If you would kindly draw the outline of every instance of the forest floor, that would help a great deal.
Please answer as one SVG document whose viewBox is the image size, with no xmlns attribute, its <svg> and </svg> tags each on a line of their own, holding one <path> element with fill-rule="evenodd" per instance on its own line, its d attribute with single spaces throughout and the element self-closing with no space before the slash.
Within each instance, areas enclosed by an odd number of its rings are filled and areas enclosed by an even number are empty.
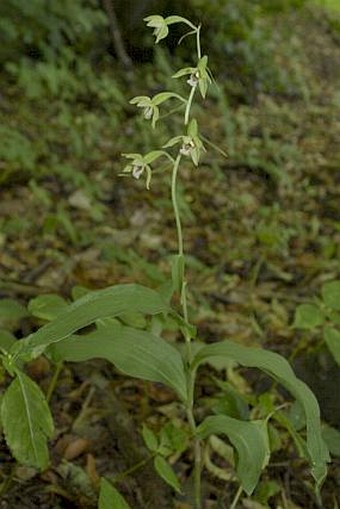
<svg viewBox="0 0 340 509">
<path fill-rule="evenodd" d="M 209 342 L 227 338 L 248 345 L 259 345 L 280 353 L 293 362 L 299 375 L 309 383 L 319 399 L 324 421 L 340 430 L 340 407 L 336 388 L 340 382 L 340 370 L 324 350 L 318 333 L 303 333 L 291 327 L 296 306 L 319 295 L 322 282 L 339 278 L 340 232 L 339 202 L 340 192 L 340 44 L 321 20 L 312 19 L 307 22 L 291 14 L 296 37 L 304 49 L 303 73 L 309 84 L 309 91 L 303 99 L 262 93 L 252 104 L 227 107 L 217 95 L 207 101 L 206 113 L 199 111 L 203 134 L 229 153 L 228 160 L 210 148 L 199 169 L 184 167 L 181 175 L 180 204 L 183 213 L 190 294 L 190 313 L 201 340 Z M 11 181 L 0 189 L 0 297 L 13 298 L 24 304 L 40 294 L 55 293 L 69 299 L 74 286 L 96 289 L 122 282 L 138 282 L 156 287 L 170 277 L 169 256 L 176 251 L 176 237 L 169 196 L 168 177 L 163 173 L 155 176 L 149 193 L 143 187 L 143 183 L 117 177 L 122 163 L 118 152 L 135 152 L 135 117 L 129 117 L 120 127 L 120 146 L 109 136 L 101 141 L 102 159 L 95 168 L 87 168 L 88 178 L 101 188 L 101 200 L 93 200 L 83 187 L 68 184 L 53 176 L 34 182 Z M 138 431 L 142 421 L 157 429 L 166 419 L 181 420 L 182 413 L 173 393 L 158 385 L 127 378 L 102 360 L 80 364 L 65 364 L 61 370 L 51 401 L 57 433 L 50 445 L 51 467 L 41 474 L 30 468 L 15 465 L 3 441 L 0 448 L 1 508 L 91 508 L 96 506 L 96 488 L 99 476 L 114 476 L 131 468 L 147 456 Z M 290 509 L 337 508 L 340 503 L 340 457 L 333 457 L 323 491 L 323 507 L 315 497 L 308 468 L 299 457 L 287 432 L 283 430 L 276 451 L 262 477 L 260 487 L 252 498 L 241 497 L 238 508 L 257 509 L 268 507 Z M 124 478 L 119 487 L 133 508 L 191 509 L 191 451 L 187 450 L 172 461 L 187 495 L 176 496 L 159 480 L 149 465 Z M 223 482 L 221 470 L 232 472 L 222 456 L 211 450 L 204 482 L 205 509 L 228 508 L 237 490 L 235 481 Z M 219 372 L 217 367 L 202 370 L 197 391 L 197 407 L 215 405 L 221 390 L 214 379 L 217 374 L 226 379 L 225 369 Z M 260 394 L 269 389 L 267 380 L 246 370 L 236 370 L 233 383 L 247 394 Z M 28 372 L 47 392 L 54 368 L 47 359 L 40 358 L 28 366 Z M 12 330 L 18 338 L 27 335 L 41 323 L 37 319 L 25 318 L 12 325 Z M 169 341 L 176 341 L 176 332 L 169 332 Z"/>
</svg>

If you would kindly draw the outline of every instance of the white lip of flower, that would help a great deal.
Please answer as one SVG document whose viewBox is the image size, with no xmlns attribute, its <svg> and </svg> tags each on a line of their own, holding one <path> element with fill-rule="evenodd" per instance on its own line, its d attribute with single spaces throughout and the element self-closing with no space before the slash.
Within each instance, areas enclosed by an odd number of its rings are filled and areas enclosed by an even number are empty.
<svg viewBox="0 0 340 509">
<path fill-rule="evenodd" d="M 132 166 L 132 172 L 131 170 L 132 175 L 135 179 L 139 179 L 142 174 L 144 170 L 145 165 L 143 163 L 139 162 L 134 162 Z"/>
<path fill-rule="evenodd" d="M 192 151 L 195 147 L 195 144 L 193 140 L 191 139 L 192 140 L 185 141 L 182 145 L 180 149 L 180 154 L 184 155 L 185 156 L 190 156 L 190 155 Z"/>
<path fill-rule="evenodd" d="M 189 80 L 188 78 L 187 82 L 191 87 L 196 87 L 199 81 L 199 73 L 197 72 L 191 74 Z"/>
<path fill-rule="evenodd" d="M 153 108 L 150 106 L 146 107 L 145 106 L 144 113 L 144 118 L 148 120 L 151 119 L 151 118 L 153 114 Z"/>
</svg>

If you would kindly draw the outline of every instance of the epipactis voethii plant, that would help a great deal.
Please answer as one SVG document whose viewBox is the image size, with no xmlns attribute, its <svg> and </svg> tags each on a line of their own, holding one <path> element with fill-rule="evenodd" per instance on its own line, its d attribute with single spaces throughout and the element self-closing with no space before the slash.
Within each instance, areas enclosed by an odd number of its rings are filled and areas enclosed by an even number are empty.
<svg viewBox="0 0 340 509">
<path fill-rule="evenodd" d="M 191 163 L 197 167 L 205 150 L 197 120 L 192 117 L 192 103 L 197 92 L 204 100 L 212 80 L 208 67 L 208 57 L 201 54 L 200 27 L 179 16 L 162 17 L 157 15 L 146 17 L 147 26 L 153 28 L 157 43 L 167 37 L 171 24 L 182 24 L 190 30 L 181 37 L 194 36 L 196 46 L 196 60 L 193 65 L 179 70 L 172 78 L 186 80 L 189 95 L 185 97 L 170 91 L 161 92 L 153 97 L 139 96 L 130 101 L 142 110 L 144 117 L 155 129 L 160 118 L 160 107 L 167 101 L 177 101 L 183 105 L 183 131 L 163 144 L 160 148 L 145 154 L 124 154 L 129 161 L 122 174 L 138 179 L 145 178 L 149 190 L 154 167 L 160 158 L 167 160 L 171 168 L 171 195 L 178 240 L 178 252 L 172 259 L 172 281 L 158 289 L 153 289 L 137 284 L 120 284 L 100 290 L 84 292 L 82 296 L 76 295 L 73 303 L 64 303 L 54 314 L 50 308 L 46 318 L 50 321 L 22 340 L 0 340 L 1 361 L 12 380 L 1 400 L 1 421 L 8 446 L 18 462 L 42 470 L 49 465 L 48 441 L 54 434 L 53 421 L 47 401 L 40 388 L 23 370 L 25 363 L 43 354 L 56 364 L 56 374 L 64 361 L 79 362 L 94 358 L 102 358 L 109 361 L 119 370 L 127 375 L 163 384 L 173 389 L 186 412 L 188 433 L 168 424 L 158 434 L 144 425 L 142 433 L 157 471 L 176 491 L 181 491 L 181 485 L 167 459 L 172 453 L 181 453 L 183 444 L 187 439 L 193 446 L 193 479 L 195 508 L 202 507 L 201 480 L 204 464 L 202 451 L 206 440 L 216 435 L 226 436 L 237 453 L 234 460 L 236 474 L 239 486 L 231 507 L 235 507 L 242 492 L 251 495 L 259 481 L 262 470 L 267 466 L 271 452 L 268 431 L 269 422 L 277 408 L 270 408 L 264 418 L 246 419 L 231 417 L 225 413 L 209 415 L 200 422 L 196 422 L 194 392 L 197 370 L 201 364 L 221 359 L 260 369 L 284 386 L 299 403 L 305 416 L 305 433 L 299 436 L 299 453 L 309 461 L 318 491 L 326 475 L 326 464 L 330 457 L 321 435 L 319 407 L 313 394 L 305 384 L 297 378 L 286 360 L 277 354 L 260 348 L 246 347 L 228 340 L 205 345 L 197 340 L 195 327 L 191 324 L 188 314 L 184 245 L 177 191 L 177 181 L 182 162 Z M 111 481 L 102 478 L 98 505 L 100 509 L 126 509 L 128 505 Z M 177 323 L 185 344 L 184 352 L 163 338 L 162 333 L 167 316 Z M 127 317 L 136 314 L 146 317 L 143 327 L 127 321 Z M 41 313 L 41 306 L 48 301 L 47 296 L 41 296 L 38 304 Z M 215 145 L 204 138 L 205 144 Z"/>
<path fill-rule="evenodd" d="M 288 363 L 281 357 L 276 354 L 259 349 L 245 348 L 237 344 L 226 342 L 201 347 L 194 355 L 192 345 L 194 339 L 195 329 L 189 322 L 187 303 L 187 283 L 185 279 L 185 262 L 182 229 L 177 197 L 177 181 L 180 165 L 183 159 L 190 158 L 197 168 L 202 154 L 205 150 L 196 119 L 190 117 L 194 97 L 197 91 L 205 99 L 208 87 L 213 82 L 208 66 L 208 57 L 201 52 L 200 27 L 179 16 L 170 16 L 166 18 L 157 15 L 144 18 L 148 26 L 154 29 L 156 44 L 168 36 L 170 24 L 182 23 L 191 29 L 180 40 L 189 35 L 195 36 L 197 56 L 194 66 L 182 68 L 171 77 L 175 79 L 185 77 L 189 90 L 187 99 L 174 92 L 166 91 L 152 97 L 140 96 L 133 98 L 130 102 L 143 110 L 143 115 L 146 120 L 150 120 L 154 129 L 160 116 L 159 105 L 171 99 L 182 101 L 184 108 L 183 133 L 167 141 L 160 149 L 144 154 L 123 154 L 132 161 L 124 168 L 124 174 L 130 174 L 137 179 L 146 173 L 146 186 L 149 190 L 152 174 L 152 167 L 160 157 L 166 157 L 172 163 L 171 195 L 178 239 L 178 253 L 172 260 L 172 275 L 173 291 L 179 293 L 181 306 L 179 313 L 183 321 L 181 329 L 185 340 L 186 352 L 184 363 L 187 385 L 187 394 L 185 405 L 194 443 L 194 475 L 196 508 L 201 506 L 200 482 L 202 466 L 201 441 L 211 434 L 215 433 L 226 434 L 238 453 L 238 463 L 236 467 L 241 486 L 248 494 L 252 492 L 258 481 L 261 471 L 267 464 L 270 454 L 269 442 L 267 432 L 267 420 L 247 421 L 240 422 L 225 415 L 217 415 L 206 418 L 198 427 L 194 416 L 194 385 L 197 367 L 201 362 L 206 361 L 215 356 L 226 356 L 243 365 L 260 368 L 285 385 L 300 402 L 305 410 L 307 426 L 307 443 L 306 454 L 312 465 L 312 471 L 319 487 L 324 478 L 326 471 L 325 463 L 328 459 L 328 453 L 320 435 L 319 412 L 317 403 L 313 395 L 305 384 L 296 378 Z M 179 145 L 177 152 L 165 151 Z M 243 438 L 248 444 L 248 448 L 242 446 Z"/>
</svg>

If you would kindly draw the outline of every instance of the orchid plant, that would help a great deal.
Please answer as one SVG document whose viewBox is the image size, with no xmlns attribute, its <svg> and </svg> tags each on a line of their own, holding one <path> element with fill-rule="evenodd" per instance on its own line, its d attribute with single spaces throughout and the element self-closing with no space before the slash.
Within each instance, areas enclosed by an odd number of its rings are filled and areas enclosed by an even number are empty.
<svg viewBox="0 0 340 509">
<path fill-rule="evenodd" d="M 170 456 L 181 454 L 190 445 L 193 451 L 193 496 L 196 509 L 202 508 L 201 478 L 206 466 L 206 444 L 219 435 L 227 437 L 231 445 L 230 461 L 233 465 L 235 474 L 231 481 L 239 484 L 230 508 L 234 509 L 243 492 L 250 496 L 258 484 L 262 471 L 268 465 L 271 449 L 268 430 L 272 420 L 281 410 L 272 403 L 265 406 L 262 411 L 231 416 L 226 412 L 218 412 L 198 420 L 195 399 L 195 385 L 199 366 L 220 359 L 247 367 L 260 369 L 286 388 L 300 405 L 305 416 L 305 432 L 298 434 L 291 425 L 287 427 L 298 447 L 299 454 L 309 461 L 317 492 L 326 476 L 326 464 L 329 459 L 328 451 L 322 438 L 318 403 L 309 388 L 296 377 L 288 362 L 278 354 L 259 348 L 247 347 L 229 340 L 206 345 L 198 340 L 195 326 L 190 321 L 188 310 L 188 291 L 183 234 L 178 198 L 178 180 L 182 163 L 190 161 L 197 168 L 205 151 L 197 119 L 192 116 L 192 106 L 197 91 L 204 100 L 213 81 L 208 66 L 208 57 L 201 52 L 200 25 L 196 26 L 181 16 L 154 16 L 146 17 L 147 25 L 155 30 L 156 44 L 168 36 L 170 25 L 182 24 L 190 30 L 181 37 L 194 36 L 196 43 L 196 62 L 174 73 L 173 79 L 187 78 L 188 97 L 169 91 L 162 92 L 153 97 L 139 96 L 129 101 L 142 110 L 144 118 L 156 129 L 163 103 L 174 99 L 184 105 L 183 132 L 163 143 L 162 147 L 146 154 L 130 153 L 123 156 L 129 161 L 121 174 L 138 179 L 145 178 L 146 186 L 150 190 L 152 174 L 161 157 L 167 159 L 171 168 L 171 195 L 179 249 L 172 260 L 172 277 L 170 284 L 155 290 L 138 284 L 122 284 L 78 295 L 72 303 L 62 302 L 50 296 L 41 296 L 29 304 L 32 310 L 49 322 L 19 341 L 0 336 L 0 345 L 2 365 L 12 380 L 1 399 L 1 421 L 7 443 L 17 461 L 40 470 L 46 469 L 49 463 L 48 441 L 54 434 L 53 421 L 47 400 L 39 386 L 23 372 L 25 363 L 41 355 L 47 356 L 56 366 L 55 385 L 61 364 L 66 361 L 81 362 L 93 358 L 104 358 L 126 375 L 163 384 L 173 390 L 185 411 L 187 428 L 181 429 L 170 422 L 157 433 L 144 424 L 142 434 L 157 473 L 177 492 L 183 491 L 181 484 L 168 460 Z M 125 509 L 129 506 L 117 489 L 115 480 L 102 478 L 99 489 L 99 509 Z M 161 337 L 166 317 L 171 317 L 183 337 L 185 348 L 181 350 Z M 145 317 L 145 324 L 143 328 L 126 323 L 126 315 L 136 313 Z M 288 421 L 282 417 L 281 423 Z"/>
</svg>

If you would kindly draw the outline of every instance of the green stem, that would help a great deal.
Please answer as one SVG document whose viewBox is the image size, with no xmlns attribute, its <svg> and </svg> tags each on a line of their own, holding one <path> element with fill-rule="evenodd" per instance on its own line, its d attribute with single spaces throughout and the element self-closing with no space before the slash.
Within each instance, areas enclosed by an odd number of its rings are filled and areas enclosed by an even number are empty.
<svg viewBox="0 0 340 509">
<path fill-rule="evenodd" d="M 0 487 L 0 498 L 6 494 L 9 490 L 13 482 L 18 464 L 16 462 L 12 467 L 9 475 L 6 480 L 4 480 Z"/>
<path fill-rule="evenodd" d="M 155 457 L 155 453 L 147 458 L 140 461 L 131 467 L 120 474 L 109 479 L 112 484 L 116 484 L 122 482 L 125 478 L 133 473 L 143 467 Z"/>
<path fill-rule="evenodd" d="M 63 364 L 64 363 L 60 362 L 56 364 L 56 367 L 49 385 L 48 388 L 46 396 L 46 399 L 48 403 L 50 402 L 52 395 L 54 391 L 60 374 L 63 368 Z"/>
<path fill-rule="evenodd" d="M 236 509 L 237 504 L 241 495 L 243 490 L 242 486 L 239 486 L 238 490 L 230 507 L 230 509 Z"/>
<path fill-rule="evenodd" d="M 198 60 L 202 59 L 201 58 L 201 54 L 200 37 L 200 32 L 201 26 L 200 24 L 197 28 L 196 35 L 196 40 L 197 50 Z"/>
<path fill-rule="evenodd" d="M 183 256 L 183 238 L 182 229 L 179 210 L 177 198 L 177 178 L 179 165 L 181 158 L 181 154 L 178 155 L 174 163 L 172 174 L 171 191 L 171 196 L 174 213 L 175 217 L 177 233 L 178 245 L 178 254 Z"/>
<path fill-rule="evenodd" d="M 194 489 L 195 509 L 201 509 L 201 466 L 202 462 L 201 457 L 201 445 L 200 441 L 196 436 L 196 424 L 193 411 L 194 403 L 194 373 L 191 368 L 192 357 L 191 338 L 189 330 L 185 328 L 184 333 L 186 346 L 187 368 L 188 399 L 186 405 L 186 410 L 189 426 L 194 437 Z M 177 179 L 179 166 L 181 158 L 181 154 L 179 153 L 174 163 L 172 175 L 171 190 L 171 195 L 176 224 L 178 243 L 178 255 L 184 257 L 183 237 L 177 195 Z M 185 276 L 183 274 L 183 280 L 181 286 L 181 303 L 184 320 L 188 323 L 188 314 Z M 196 90 L 193 88 L 193 92 Z"/>
<path fill-rule="evenodd" d="M 193 99 L 197 86 L 193 86 L 191 89 L 189 97 L 187 103 L 185 113 L 185 122 L 184 120 L 185 125 L 187 125 L 189 121 L 189 116 L 192 103 Z"/>
</svg>

